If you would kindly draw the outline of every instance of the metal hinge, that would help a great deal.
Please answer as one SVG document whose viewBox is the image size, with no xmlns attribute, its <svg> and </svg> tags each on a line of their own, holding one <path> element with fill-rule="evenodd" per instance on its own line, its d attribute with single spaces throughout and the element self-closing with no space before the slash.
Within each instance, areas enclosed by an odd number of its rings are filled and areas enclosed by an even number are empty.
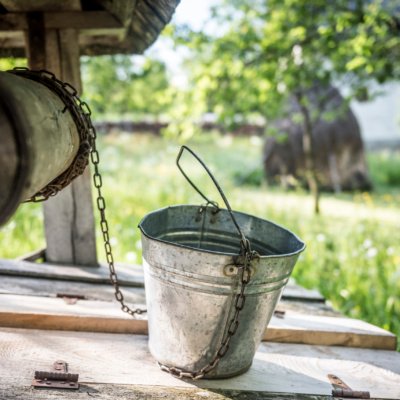
<svg viewBox="0 0 400 400">
<path fill-rule="evenodd" d="M 328 378 L 330 382 L 333 387 L 332 392 L 332 397 L 351 398 L 370 399 L 370 393 L 367 391 L 355 391 L 351 388 L 337 376 L 332 374 L 328 374 Z"/>
<path fill-rule="evenodd" d="M 278 318 L 282 319 L 284 318 L 286 313 L 285 310 L 275 309 L 273 315 Z"/>
<path fill-rule="evenodd" d="M 35 371 L 34 378 L 32 382 L 32 386 L 38 388 L 50 388 L 73 389 L 79 389 L 79 384 L 78 382 L 79 374 L 72 374 L 68 373 L 68 365 L 65 361 L 57 360 L 53 365 L 53 371 L 49 372 L 45 371 Z"/>
</svg>

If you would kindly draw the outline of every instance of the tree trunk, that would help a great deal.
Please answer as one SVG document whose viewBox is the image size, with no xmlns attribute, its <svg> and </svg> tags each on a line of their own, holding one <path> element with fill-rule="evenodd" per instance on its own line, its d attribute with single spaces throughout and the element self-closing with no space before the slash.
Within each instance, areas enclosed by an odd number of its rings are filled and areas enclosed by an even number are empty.
<svg viewBox="0 0 400 400">
<path fill-rule="evenodd" d="M 304 97 L 302 93 L 298 93 L 296 96 L 300 109 L 301 115 L 302 113 L 303 131 L 302 140 L 305 159 L 305 177 L 311 193 L 314 199 L 314 210 L 315 214 L 320 214 L 320 207 L 319 205 L 320 193 L 315 161 L 313 143 L 313 128 L 312 124 L 309 110 L 304 103 Z"/>
</svg>

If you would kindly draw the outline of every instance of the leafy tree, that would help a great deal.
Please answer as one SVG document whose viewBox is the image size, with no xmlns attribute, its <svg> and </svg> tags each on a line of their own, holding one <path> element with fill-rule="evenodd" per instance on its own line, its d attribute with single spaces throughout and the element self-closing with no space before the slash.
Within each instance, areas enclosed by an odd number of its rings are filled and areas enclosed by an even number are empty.
<svg viewBox="0 0 400 400">
<path fill-rule="evenodd" d="M 208 35 L 203 32 L 192 32 L 185 27 L 176 28 L 177 45 L 187 45 L 191 50 L 191 59 L 187 63 L 194 81 L 194 90 L 203 92 L 207 110 L 213 112 L 227 125 L 232 125 L 255 114 L 269 119 L 282 117 L 288 110 L 287 104 L 295 102 L 296 117 L 303 127 L 303 147 L 306 159 L 305 176 L 315 199 L 315 212 L 319 212 L 319 191 L 318 180 L 313 158 L 313 128 L 319 118 L 332 118 L 332 110 L 324 110 L 325 98 L 319 99 L 319 110 L 312 107 L 308 94 L 315 85 L 329 86 L 333 83 L 346 86 L 349 92 L 348 97 L 369 95 L 371 81 L 380 83 L 400 77 L 400 23 L 399 8 L 395 9 L 389 1 L 340 0 L 333 1 L 315 0 L 224 0 L 223 5 L 213 9 L 213 24 L 218 27 L 219 34 Z"/>
<path fill-rule="evenodd" d="M 133 58 L 127 55 L 110 56 L 86 57 L 82 58 L 82 75 L 84 82 L 84 96 L 97 115 L 112 114 L 122 115 L 127 114 L 139 116 L 145 116 L 149 115 L 158 117 L 169 109 L 170 97 L 169 83 L 165 63 L 149 58 Z"/>
<path fill-rule="evenodd" d="M 27 65 L 27 60 L 22 58 L 0 58 L 0 70 L 3 71 L 9 70 L 14 68 L 15 67 L 26 67 Z"/>
</svg>

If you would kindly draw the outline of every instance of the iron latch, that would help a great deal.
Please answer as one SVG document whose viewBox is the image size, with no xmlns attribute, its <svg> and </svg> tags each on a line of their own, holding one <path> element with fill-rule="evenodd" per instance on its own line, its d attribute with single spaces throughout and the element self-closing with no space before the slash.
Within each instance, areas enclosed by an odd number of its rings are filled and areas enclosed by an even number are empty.
<svg viewBox="0 0 400 400">
<path fill-rule="evenodd" d="M 330 382 L 333 387 L 332 392 L 332 397 L 353 398 L 370 399 L 370 393 L 367 391 L 355 391 L 351 388 L 337 376 L 332 374 L 328 374 L 328 378 Z"/>
<path fill-rule="evenodd" d="M 285 310 L 275 309 L 273 315 L 278 318 L 283 319 L 284 319 L 286 313 Z"/>
<path fill-rule="evenodd" d="M 48 372 L 46 371 L 35 371 L 34 378 L 32 382 L 32 386 L 38 388 L 50 388 L 73 389 L 79 389 L 79 384 L 78 382 L 79 374 L 74 374 L 68 373 L 68 365 L 65 361 L 57 360 L 53 365 L 53 371 Z"/>
</svg>

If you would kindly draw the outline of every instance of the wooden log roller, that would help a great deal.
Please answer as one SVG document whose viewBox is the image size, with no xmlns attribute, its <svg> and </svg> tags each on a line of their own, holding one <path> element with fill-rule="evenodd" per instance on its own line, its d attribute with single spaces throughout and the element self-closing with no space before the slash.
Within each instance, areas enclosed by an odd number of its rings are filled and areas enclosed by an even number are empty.
<svg viewBox="0 0 400 400">
<path fill-rule="evenodd" d="M 43 200 L 55 194 L 83 171 L 87 165 L 90 148 L 90 138 L 85 136 L 89 130 L 85 115 L 72 87 L 56 79 L 52 73 L 20 69 L 0 73 L 0 225 L 4 224 L 16 210 L 20 203 L 29 200 Z"/>
</svg>

